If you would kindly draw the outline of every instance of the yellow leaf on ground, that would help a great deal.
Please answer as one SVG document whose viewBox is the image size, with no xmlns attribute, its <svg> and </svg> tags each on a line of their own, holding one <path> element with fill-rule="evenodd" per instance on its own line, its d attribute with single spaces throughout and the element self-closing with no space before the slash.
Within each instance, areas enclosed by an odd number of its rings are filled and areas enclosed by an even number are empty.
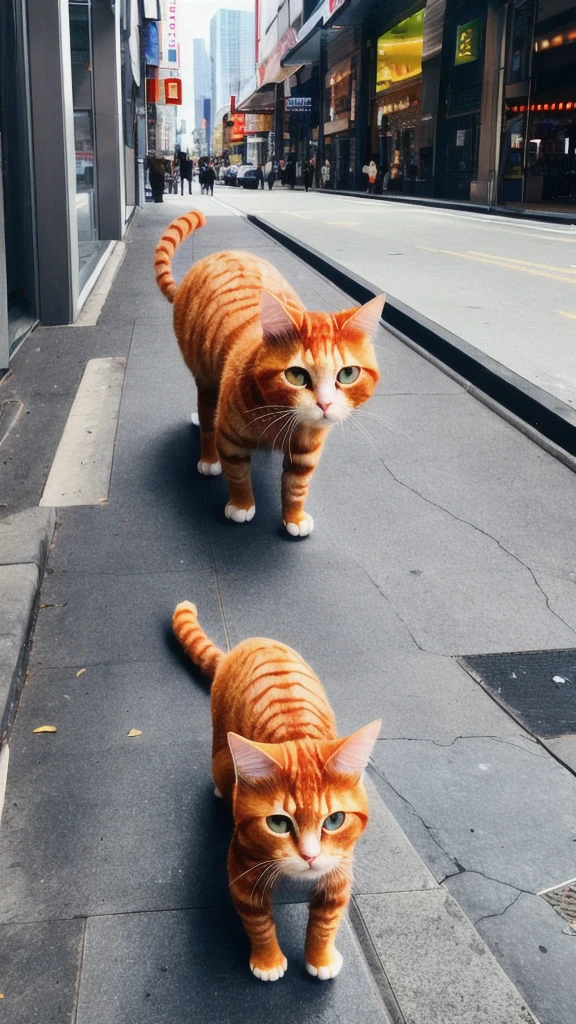
<svg viewBox="0 0 576 1024">
<path fill-rule="evenodd" d="M 57 730 L 55 726 L 51 725 L 43 725 L 33 729 L 33 733 L 37 734 L 42 733 L 56 733 Z"/>
<path fill-rule="evenodd" d="M 127 733 L 128 737 L 134 737 L 142 735 L 142 730 L 134 729 L 132 729 Z"/>
<path fill-rule="evenodd" d="M 81 668 L 76 674 L 76 678 L 78 678 L 83 675 L 86 671 L 86 668 Z"/>
</svg>

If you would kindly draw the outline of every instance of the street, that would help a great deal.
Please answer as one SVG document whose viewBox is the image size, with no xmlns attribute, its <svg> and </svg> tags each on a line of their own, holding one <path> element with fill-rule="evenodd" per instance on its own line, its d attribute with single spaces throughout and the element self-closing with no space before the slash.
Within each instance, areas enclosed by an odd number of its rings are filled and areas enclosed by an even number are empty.
<svg viewBox="0 0 576 1024">
<path fill-rule="evenodd" d="M 533 224 L 492 216 L 331 195 L 327 193 L 292 191 L 276 186 L 271 193 L 217 187 L 215 198 L 245 213 L 255 213 L 373 283 L 569 405 L 576 408 L 576 227 L 553 224 Z"/>
<path fill-rule="evenodd" d="M 258 452 L 253 462 L 257 515 L 242 526 L 224 519 L 225 480 L 199 476 L 194 387 L 174 340 L 171 309 L 153 280 L 153 249 L 171 219 L 194 207 L 204 211 L 208 224 L 177 250 L 172 266 L 178 282 L 194 259 L 227 248 L 251 250 L 274 263 L 310 309 L 346 309 L 352 301 L 239 214 L 258 211 L 477 344 L 567 401 L 569 386 L 572 295 L 570 231 L 300 193 L 257 193 L 218 188 L 213 196 L 171 197 L 137 212 L 126 236 L 127 253 L 95 327 L 39 327 L 16 355 L 2 391 L 27 409 L 3 444 L 3 516 L 38 506 L 88 360 L 127 360 L 115 437 L 96 457 L 112 461 L 110 483 L 90 503 L 58 505 L 27 677 L 13 731 L 0 845 L 1 1017 L 11 1024 L 154 1024 L 258 1022 L 345 1024 L 574 1024 L 576 940 L 567 922 L 540 894 L 575 877 L 576 783 L 573 769 L 545 735 L 542 742 L 486 692 L 463 662 L 466 657 L 576 648 L 574 473 L 382 327 L 375 338 L 382 380 L 356 424 L 332 431 L 310 489 L 309 509 L 317 525 L 312 536 L 295 542 L 282 531 L 279 497 L 280 456 Z M 248 970 L 248 946 L 227 891 L 226 852 L 231 830 L 231 813 L 212 795 L 209 694 L 169 633 L 172 610 L 182 600 L 195 601 L 208 636 L 225 649 L 250 636 L 269 636 L 295 647 L 313 667 L 327 690 L 342 736 L 381 716 L 383 725 L 367 772 L 372 819 L 358 846 L 353 905 L 338 940 L 345 964 L 337 980 L 322 983 L 304 973 L 305 893 L 279 888 L 277 918 L 290 968 L 280 981 L 263 985 Z M 558 268 L 545 277 L 504 270 L 505 257 Z M 464 258 L 471 250 L 491 254 L 486 264 Z M 368 239 L 386 239 L 373 256 Z M 56 733 L 33 734 L 48 723 Z"/>
</svg>

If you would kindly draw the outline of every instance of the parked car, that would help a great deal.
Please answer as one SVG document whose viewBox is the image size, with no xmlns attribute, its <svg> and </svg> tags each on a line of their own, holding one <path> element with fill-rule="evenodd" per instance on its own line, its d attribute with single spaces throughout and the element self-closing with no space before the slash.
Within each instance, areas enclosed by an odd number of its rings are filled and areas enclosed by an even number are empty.
<svg viewBox="0 0 576 1024">
<path fill-rule="evenodd" d="M 236 177 L 239 169 L 238 165 L 231 165 L 224 170 L 223 180 L 225 185 L 234 186 L 236 185 Z"/>
<path fill-rule="evenodd" d="M 236 182 L 238 186 L 242 185 L 243 188 L 258 189 L 258 169 L 253 163 L 239 166 Z"/>
</svg>

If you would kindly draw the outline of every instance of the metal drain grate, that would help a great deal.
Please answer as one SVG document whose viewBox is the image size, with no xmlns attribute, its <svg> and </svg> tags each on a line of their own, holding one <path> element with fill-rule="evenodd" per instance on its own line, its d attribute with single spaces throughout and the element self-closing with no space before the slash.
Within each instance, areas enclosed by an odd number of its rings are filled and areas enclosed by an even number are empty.
<svg viewBox="0 0 576 1024">
<path fill-rule="evenodd" d="M 566 933 L 574 933 L 576 936 L 576 879 L 572 880 L 552 889 L 542 891 L 539 895 L 543 897 L 568 924 L 568 929 L 564 929 Z"/>
</svg>

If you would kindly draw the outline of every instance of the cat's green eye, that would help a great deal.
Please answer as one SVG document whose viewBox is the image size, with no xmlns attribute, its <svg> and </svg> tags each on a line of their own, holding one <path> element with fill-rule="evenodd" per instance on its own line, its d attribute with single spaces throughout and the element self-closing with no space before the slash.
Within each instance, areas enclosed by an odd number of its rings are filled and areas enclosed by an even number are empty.
<svg viewBox="0 0 576 1024">
<path fill-rule="evenodd" d="M 323 824 L 323 828 L 327 831 L 335 831 L 339 829 L 344 822 L 345 818 L 344 812 L 335 812 L 326 818 Z"/>
<path fill-rule="evenodd" d="M 266 822 L 271 831 L 278 834 L 285 834 L 291 831 L 292 823 L 289 817 L 282 815 L 271 815 L 266 818 Z"/>
<path fill-rule="evenodd" d="M 288 368 L 284 372 L 285 378 L 290 385 L 297 387 L 310 387 L 312 382 L 309 373 L 304 369 L 296 366 Z"/>
<path fill-rule="evenodd" d="M 360 367 L 356 366 L 347 366 L 349 367 L 344 367 L 338 372 L 336 380 L 340 383 L 346 385 L 353 383 L 357 380 L 360 374 Z"/>
</svg>

